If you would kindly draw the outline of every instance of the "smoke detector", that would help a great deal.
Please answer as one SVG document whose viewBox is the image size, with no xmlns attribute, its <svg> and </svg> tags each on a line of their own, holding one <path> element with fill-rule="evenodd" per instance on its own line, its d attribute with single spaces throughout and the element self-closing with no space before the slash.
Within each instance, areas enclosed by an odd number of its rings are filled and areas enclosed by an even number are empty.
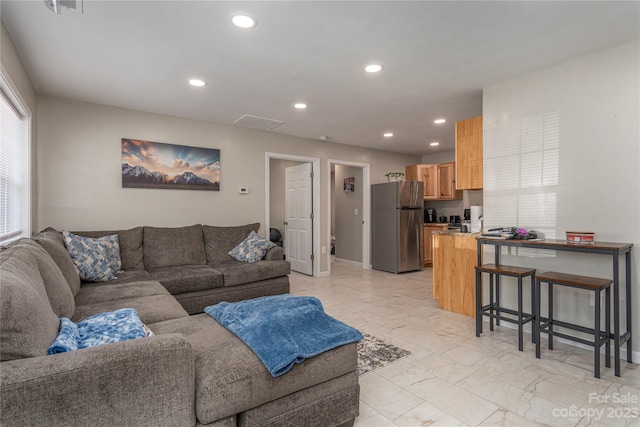
<svg viewBox="0 0 640 427">
<path fill-rule="evenodd" d="M 322 135 L 324 136 L 320 136 L 320 140 L 323 141 L 328 141 L 329 139 L 329 137 L 327 136 Z"/>
</svg>

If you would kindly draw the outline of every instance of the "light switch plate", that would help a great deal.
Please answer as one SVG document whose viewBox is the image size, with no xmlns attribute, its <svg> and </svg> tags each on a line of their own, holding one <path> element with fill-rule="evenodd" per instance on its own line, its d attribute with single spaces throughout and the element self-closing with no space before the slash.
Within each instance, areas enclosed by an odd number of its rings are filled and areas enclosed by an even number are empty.
<svg viewBox="0 0 640 427">
<path fill-rule="evenodd" d="M 249 192 L 249 188 L 247 187 L 239 187 L 238 192 L 240 194 L 248 194 Z"/>
</svg>

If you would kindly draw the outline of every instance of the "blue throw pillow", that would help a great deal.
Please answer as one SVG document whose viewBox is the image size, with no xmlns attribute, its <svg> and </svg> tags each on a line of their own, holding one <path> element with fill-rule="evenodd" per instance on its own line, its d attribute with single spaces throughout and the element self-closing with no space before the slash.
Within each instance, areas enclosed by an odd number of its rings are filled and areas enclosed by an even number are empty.
<svg viewBox="0 0 640 427">
<path fill-rule="evenodd" d="M 63 231 L 64 240 L 73 262 L 82 280 L 97 282 L 110 280 L 116 277 L 116 275 L 121 269 L 121 263 L 119 241 L 118 235 L 111 235 L 98 238 L 89 238 L 75 235 L 67 231 Z"/>
<path fill-rule="evenodd" d="M 256 231 L 251 231 L 248 237 L 235 247 L 228 254 L 238 261 L 252 263 L 260 260 L 264 257 L 268 250 L 276 246 L 276 244 L 257 235 Z"/>
</svg>

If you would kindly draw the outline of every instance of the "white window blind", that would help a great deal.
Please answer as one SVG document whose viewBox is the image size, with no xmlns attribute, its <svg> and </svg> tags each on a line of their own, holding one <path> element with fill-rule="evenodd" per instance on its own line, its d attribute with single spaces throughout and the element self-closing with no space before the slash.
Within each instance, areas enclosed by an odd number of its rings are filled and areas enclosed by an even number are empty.
<svg viewBox="0 0 640 427">
<path fill-rule="evenodd" d="M 517 226 L 541 232 L 548 239 L 556 239 L 556 224 L 557 194 L 559 182 L 560 112 L 556 111 L 515 120 L 487 115 L 485 123 L 484 144 L 484 188 L 483 192 L 484 212 L 484 228 Z M 518 248 L 517 253 L 521 255 L 538 256 L 552 256 L 554 252 Z"/>
<path fill-rule="evenodd" d="M 0 92 L 0 242 L 4 242 L 26 234 L 28 227 L 29 192 L 27 155 L 28 151 L 28 118 L 18 112 L 18 108 L 6 97 L 4 93 Z"/>
</svg>

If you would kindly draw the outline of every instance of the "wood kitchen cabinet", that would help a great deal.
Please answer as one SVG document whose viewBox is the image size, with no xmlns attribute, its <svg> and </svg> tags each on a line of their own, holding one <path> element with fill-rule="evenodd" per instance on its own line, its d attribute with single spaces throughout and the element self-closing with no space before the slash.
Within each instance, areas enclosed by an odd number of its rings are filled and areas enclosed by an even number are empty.
<svg viewBox="0 0 640 427">
<path fill-rule="evenodd" d="M 438 165 L 438 199 L 443 200 L 457 200 L 462 199 L 462 191 L 456 189 L 455 180 L 455 174 L 456 166 L 454 162 L 450 162 L 448 163 L 443 163 Z"/>
<path fill-rule="evenodd" d="M 433 296 L 439 300 L 440 308 L 469 316 L 475 316 L 476 293 L 475 268 L 477 261 L 477 243 L 475 235 L 468 233 L 447 232 L 434 234 L 432 239 L 433 245 Z"/>
<path fill-rule="evenodd" d="M 462 199 L 462 191 L 455 191 L 455 164 L 452 162 L 440 164 L 422 164 L 405 166 L 405 180 L 419 181 L 423 182 L 424 200 L 451 200 Z"/>
<path fill-rule="evenodd" d="M 424 224 L 423 248 L 424 264 L 425 267 L 429 267 L 433 265 L 433 252 L 432 233 L 435 231 L 447 230 L 448 224 L 433 224 Z"/>
<path fill-rule="evenodd" d="M 434 200 L 438 198 L 438 164 L 419 164 L 417 165 L 405 166 L 405 176 L 406 180 L 417 181 L 423 182 L 423 191 L 424 193 L 423 198 L 426 200 Z"/>
<path fill-rule="evenodd" d="M 481 116 L 457 122 L 455 129 L 455 152 L 456 174 L 455 182 L 457 190 L 477 190 L 483 188 L 483 118 Z"/>
</svg>

